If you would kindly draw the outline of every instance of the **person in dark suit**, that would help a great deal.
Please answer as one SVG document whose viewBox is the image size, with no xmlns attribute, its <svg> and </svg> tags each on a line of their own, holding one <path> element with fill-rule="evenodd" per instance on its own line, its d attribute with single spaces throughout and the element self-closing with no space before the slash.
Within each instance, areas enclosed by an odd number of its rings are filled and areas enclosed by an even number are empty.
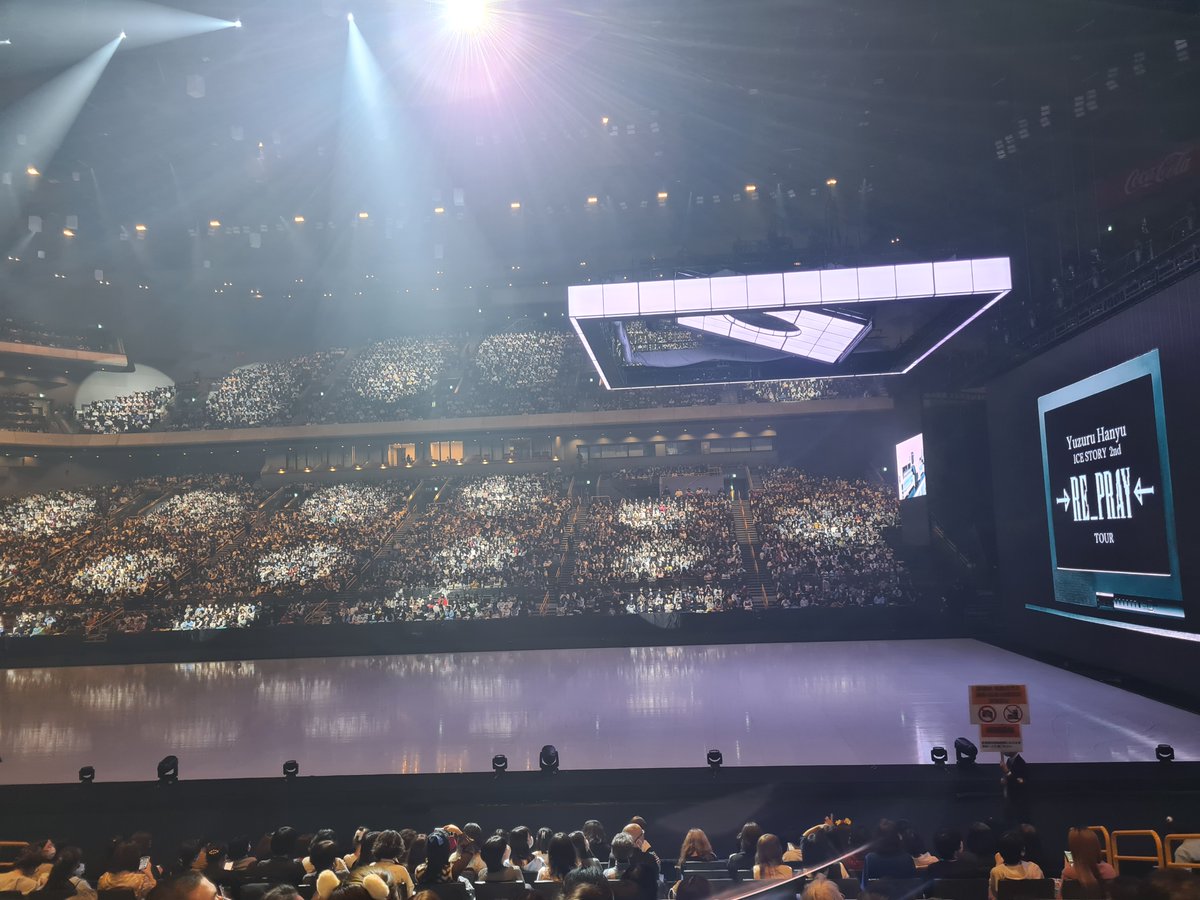
<svg viewBox="0 0 1200 900">
<path fill-rule="evenodd" d="M 1002 754 L 1000 765 L 1002 775 L 1001 780 L 1003 791 L 1005 820 L 1010 824 L 1016 826 L 1030 822 L 1031 817 L 1030 812 L 1030 796 L 1029 765 L 1019 753 L 1014 752 Z"/>
<path fill-rule="evenodd" d="M 270 857 L 260 861 L 250 870 L 252 878 L 271 884 L 287 884 L 298 886 L 302 883 L 306 873 L 302 864 L 295 859 L 295 848 L 297 837 L 296 829 L 283 825 L 270 836 Z"/>
</svg>

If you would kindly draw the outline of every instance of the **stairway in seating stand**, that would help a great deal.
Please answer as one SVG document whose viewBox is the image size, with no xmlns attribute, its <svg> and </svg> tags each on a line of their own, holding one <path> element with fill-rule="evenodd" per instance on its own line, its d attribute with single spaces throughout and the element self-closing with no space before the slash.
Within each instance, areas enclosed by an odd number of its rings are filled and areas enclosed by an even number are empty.
<svg viewBox="0 0 1200 900">
<path fill-rule="evenodd" d="M 761 546 L 759 542 L 756 519 L 750 500 L 735 499 L 733 503 L 733 515 L 736 535 L 745 573 L 742 578 L 742 583 L 753 599 L 757 610 L 773 606 L 776 601 L 774 582 L 764 568 L 760 566 Z"/>
</svg>

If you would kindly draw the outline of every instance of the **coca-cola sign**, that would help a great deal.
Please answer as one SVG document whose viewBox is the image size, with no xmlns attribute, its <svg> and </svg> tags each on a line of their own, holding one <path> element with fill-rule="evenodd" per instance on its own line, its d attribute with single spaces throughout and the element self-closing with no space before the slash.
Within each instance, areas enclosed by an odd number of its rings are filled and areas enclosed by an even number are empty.
<svg viewBox="0 0 1200 900">
<path fill-rule="evenodd" d="M 1171 152 L 1163 157 L 1155 164 L 1147 168 L 1135 168 L 1129 172 L 1124 181 L 1123 191 L 1126 196 L 1131 197 L 1144 191 L 1156 188 L 1165 182 L 1188 174 L 1191 170 L 1193 148 Z"/>
</svg>

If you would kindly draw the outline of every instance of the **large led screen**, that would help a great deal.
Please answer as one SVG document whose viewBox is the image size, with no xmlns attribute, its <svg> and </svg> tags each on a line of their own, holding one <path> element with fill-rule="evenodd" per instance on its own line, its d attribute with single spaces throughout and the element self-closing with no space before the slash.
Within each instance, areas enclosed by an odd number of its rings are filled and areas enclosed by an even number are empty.
<svg viewBox="0 0 1200 900">
<path fill-rule="evenodd" d="M 899 497 L 902 500 L 925 496 L 927 492 L 923 434 L 918 434 L 896 445 L 896 467 Z"/>
<path fill-rule="evenodd" d="M 1159 356 L 1155 350 L 1038 398 L 1046 508 L 1049 529 L 1054 596 L 1058 603 L 1162 617 L 1183 618 L 1183 610 Z"/>
</svg>

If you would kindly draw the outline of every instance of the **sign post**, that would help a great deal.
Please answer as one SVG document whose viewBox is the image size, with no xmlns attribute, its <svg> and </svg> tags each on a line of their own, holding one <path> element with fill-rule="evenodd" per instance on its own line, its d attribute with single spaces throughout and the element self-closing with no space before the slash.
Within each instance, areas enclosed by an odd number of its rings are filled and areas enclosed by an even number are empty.
<svg viewBox="0 0 1200 900">
<path fill-rule="evenodd" d="M 980 724 L 980 748 L 982 752 L 1018 753 L 1023 750 L 1021 726 L 1017 724 L 995 723 L 995 724 Z"/>
<path fill-rule="evenodd" d="M 970 723 L 984 726 L 994 724 L 1003 724 L 1019 726 L 1030 723 L 1030 715 L 1027 689 L 1025 685 L 970 685 L 969 690 Z"/>
</svg>

